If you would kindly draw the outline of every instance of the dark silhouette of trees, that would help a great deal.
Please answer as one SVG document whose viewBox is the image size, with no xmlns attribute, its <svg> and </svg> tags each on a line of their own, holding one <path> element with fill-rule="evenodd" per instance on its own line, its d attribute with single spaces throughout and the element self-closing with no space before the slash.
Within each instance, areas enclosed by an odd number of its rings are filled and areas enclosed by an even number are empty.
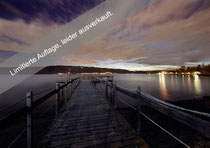
<svg viewBox="0 0 210 148">
<path fill-rule="evenodd" d="M 184 73 L 182 72 L 187 73 L 189 72 L 190 73 L 196 72 L 200 72 L 202 74 L 206 74 L 210 75 L 210 65 L 204 65 L 204 63 L 201 67 L 201 65 L 190 67 L 181 66 L 180 68 L 176 70 L 176 72 L 180 73 Z"/>
</svg>

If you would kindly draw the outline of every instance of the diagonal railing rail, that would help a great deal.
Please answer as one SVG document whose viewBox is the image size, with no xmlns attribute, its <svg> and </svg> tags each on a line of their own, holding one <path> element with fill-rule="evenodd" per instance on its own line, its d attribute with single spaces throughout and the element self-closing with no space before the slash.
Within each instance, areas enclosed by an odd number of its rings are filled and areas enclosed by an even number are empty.
<svg viewBox="0 0 210 148">
<path fill-rule="evenodd" d="M 0 126 L 2 130 L 5 127 L 7 127 L 7 124 L 12 122 L 16 120 L 16 119 L 24 116 L 25 114 L 27 117 L 27 124 L 25 128 L 21 131 L 9 145 L 8 148 L 13 147 L 14 145 L 18 140 L 25 132 L 26 130 L 27 134 L 27 148 L 31 148 L 33 145 L 32 137 L 33 129 L 33 123 L 32 125 L 33 119 L 33 110 L 39 106 L 44 102 L 50 98 L 51 96 L 56 95 L 56 99 L 55 110 L 56 116 L 59 112 L 59 110 L 61 107 L 60 103 L 62 95 L 61 93 L 66 93 L 63 95 L 65 103 L 67 100 L 67 91 L 69 91 L 69 94 L 71 97 L 72 93 L 78 84 L 79 82 L 79 77 L 73 77 L 75 78 L 71 78 L 69 81 L 63 82 L 57 82 L 55 86 L 47 88 L 47 89 L 42 91 L 35 94 L 32 93 L 34 92 L 28 92 L 26 96 L 26 98 L 22 99 L 19 101 L 11 105 L 7 106 L 0 110 L 0 113 L 8 110 L 16 105 L 25 101 L 27 105 L 7 115 L 0 118 Z M 33 97 L 40 94 L 47 93 L 45 92 L 49 92 L 35 101 L 33 101 Z M 69 86 L 69 89 L 66 88 Z"/>
<path fill-rule="evenodd" d="M 210 122 L 208 121 L 210 118 L 210 114 L 194 110 L 188 109 L 171 104 L 156 98 L 153 96 L 145 92 L 141 91 L 139 85 L 136 89 L 136 93 L 132 92 L 129 90 L 121 86 L 115 82 L 111 82 L 103 78 L 97 77 L 92 77 L 92 81 L 95 85 L 98 83 L 105 85 L 105 94 L 107 99 L 108 97 L 108 87 L 111 91 L 110 97 L 114 98 L 114 105 L 116 109 L 118 106 L 118 101 L 120 101 L 126 105 L 137 111 L 138 115 L 136 116 L 138 117 L 137 124 L 137 134 L 140 135 L 141 133 L 141 116 L 143 116 L 159 128 L 165 132 L 180 143 L 187 147 L 189 147 L 189 146 L 171 133 L 162 127 L 142 112 L 141 108 L 142 104 L 146 105 L 180 122 L 198 131 L 204 136 L 208 138 L 210 138 Z M 117 96 L 117 92 L 119 92 L 136 100 L 137 100 L 137 102 L 136 107 L 121 99 Z M 207 120 L 204 119 L 209 119 Z"/>
</svg>

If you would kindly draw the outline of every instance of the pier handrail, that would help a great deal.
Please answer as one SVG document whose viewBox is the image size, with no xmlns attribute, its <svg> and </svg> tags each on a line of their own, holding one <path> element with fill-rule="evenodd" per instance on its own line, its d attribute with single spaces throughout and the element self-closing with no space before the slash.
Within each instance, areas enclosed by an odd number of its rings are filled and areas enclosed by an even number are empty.
<svg viewBox="0 0 210 148">
<path fill-rule="evenodd" d="M 76 80 L 77 82 L 77 86 L 79 81 L 79 77 L 74 77 L 76 78 L 72 78 L 68 81 L 64 82 L 58 82 L 62 84 L 57 86 L 59 87 L 57 89 L 55 84 L 54 86 L 55 90 L 51 87 L 43 91 L 34 94 L 31 92 L 27 93 L 27 97 L 19 101 L 0 110 L 0 112 L 2 112 L 24 101 L 25 100 L 27 105 L 7 115 L 0 118 L 0 126 L 1 128 L 5 126 L 6 126 L 7 123 L 9 123 L 15 119 L 22 117 L 27 114 L 27 125 L 10 144 L 8 147 L 10 147 L 14 145 L 14 144 L 20 137 L 25 131 L 27 131 L 27 148 L 31 148 L 32 146 L 31 141 L 29 139 L 31 139 L 31 130 L 31 124 L 29 124 L 28 115 L 31 119 L 32 110 L 33 110 L 47 100 L 52 96 L 55 94 L 59 94 L 62 89 L 66 87 L 70 84 L 73 84 Z M 46 94 L 35 101 L 33 101 L 33 96 L 39 95 L 45 92 L 49 91 L 50 89 L 51 91 Z M 28 131 L 30 133 L 30 134 L 29 138 L 28 136 Z M 58 108 L 56 109 L 56 113 L 58 112 L 57 110 Z M 58 99 L 57 97 L 56 95 L 56 99 Z M 57 103 L 56 107 L 58 105 Z M 53 90 L 51 90 L 52 88 Z M 65 93 L 67 93 L 66 91 Z"/>
<path fill-rule="evenodd" d="M 12 116 L 13 116 L 14 113 L 15 117 L 22 116 L 22 112 L 23 114 L 26 110 L 26 106 L 22 108 L 17 110 L 12 113 L 11 113 L 8 115 L 0 118 L 0 126 L 1 124 L 4 120 L 8 120 L 6 119 L 11 117 Z M 34 103 L 34 108 L 35 108 L 40 104 L 56 93 L 56 89 L 51 90 L 53 91 L 51 91 L 47 94 L 41 97 L 32 103 Z M 24 99 L 22 99 L 19 101 L 11 105 L 7 106 L 6 107 L 1 109 L 0 112 L 2 112 L 20 103 L 27 100 L 26 99 L 25 97 Z M 80 77 L 75 77 L 77 78 L 70 79 L 72 80 L 68 82 L 68 84 L 71 83 L 79 78 Z M 60 89 L 59 90 L 63 89 L 62 88 L 66 86 L 66 84 L 64 84 L 58 88 Z M 40 93 L 40 92 L 36 94 L 33 95 L 41 94 Z M 41 91 L 42 93 L 45 91 Z M 55 84 L 54 87 L 55 88 Z"/>
<path fill-rule="evenodd" d="M 12 104 L 7 106 L 0 109 L 0 113 L 10 109 L 11 108 L 25 101 L 26 101 L 26 97 Z M 34 94 L 34 96 L 36 96 L 44 93 L 45 92 L 50 91 L 48 90 L 53 90 L 51 89 L 55 87 L 55 86 L 54 84 L 52 88 L 52 86 L 47 89 L 40 92 Z M 6 117 L 2 117 L 1 116 L 0 121 L 4 119 Z M 14 114 L 16 112 L 15 110 Z M 13 114 L 12 112 L 11 114 Z"/>
<path fill-rule="evenodd" d="M 93 83 L 101 83 L 105 85 L 106 85 L 105 90 L 107 95 L 107 88 L 110 87 L 112 91 L 115 87 L 116 90 L 113 92 L 118 91 L 134 99 L 137 99 L 137 108 L 143 103 L 148 106 L 178 121 L 198 131 L 203 135 L 208 138 L 210 138 L 210 122 L 206 120 L 202 119 L 202 117 L 206 119 L 209 119 L 210 115 L 209 113 L 206 113 L 177 106 L 167 102 L 161 100 L 156 98 L 149 94 L 140 90 L 140 87 L 136 89 L 136 93 L 130 91 L 126 89 L 119 86 L 116 82 L 114 83 L 108 81 L 99 77 L 93 77 L 92 79 Z M 127 105 L 131 107 L 131 105 L 115 96 L 115 94 L 114 93 L 115 98 L 116 98 L 125 104 L 127 103 Z M 138 95 L 142 96 L 140 97 L 141 103 L 138 103 Z M 139 114 L 144 114 L 141 110 Z M 117 103 L 115 99 L 115 104 Z M 134 107 L 133 107 L 133 108 L 137 109 Z"/>
<path fill-rule="evenodd" d="M 179 110 L 184 111 L 198 115 L 210 118 L 210 113 L 207 113 L 199 111 L 188 109 L 174 105 L 170 103 L 163 101 L 151 95 L 146 92 L 141 91 L 142 94 L 147 97 L 153 100 L 158 103 L 160 103 L 169 107 L 171 107 Z M 137 93 L 134 93 L 122 87 L 118 84 L 116 82 L 117 88 L 117 90 L 127 95 L 128 96 L 132 97 L 132 98 L 136 99 Z M 101 82 L 103 82 L 103 84 L 106 80 L 98 78 L 95 79 L 97 79 Z M 113 87 L 112 83 L 108 81 L 108 83 L 107 81 L 109 87 Z"/>
</svg>

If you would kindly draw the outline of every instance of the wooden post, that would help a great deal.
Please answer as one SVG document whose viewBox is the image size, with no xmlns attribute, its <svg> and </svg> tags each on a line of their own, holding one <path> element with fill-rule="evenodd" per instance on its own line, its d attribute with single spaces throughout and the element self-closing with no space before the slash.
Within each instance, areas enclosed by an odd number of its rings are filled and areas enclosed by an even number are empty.
<svg viewBox="0 0 210 148">
<path fill-rule="evenodd" d="M 65 104 L 67 101 L 67 84 L 68 84 L 66 80 L 65 84 L 66 86 L 64 88 L 64 94 L 65 92 L 64 98 Z"/>
<path fill-rule="evenodd" d="M 60 98 L 61 99 L 65 98 L 63 97 L 64 95 L 64 90 L 63 89 L 65 88 L 62 87 L 60 91 L 60 95 L 61 93 Z M 63 81 L 62 81 L 59 87 L 63 86 Z"/>
<path fill-rule="evenodd" d="M 77 85 L 78 80 L 76 78 L 75 83 L 74 89 L 75 87 L 76 89 Z"/>
<path fill-rule="evenodd" d="M 112 97 L 113 99 L 112 95 L 113 97 L 113 83 L 111 83 L 110 92 L 109 96 L 111 97 L 109 97 L 111 102 L 113 103 Z"/>
<path fill-rule="evenodd" d="M 56 104 L 55 109 L 55 113 L 57 117 L 59 110 L 59 105 L 60 95 L 59 84 L 57 81 L 56 86 L 56 102 L 55 106 Z"/>
<path fill-rule="evenodd" d="M 32 146 L 32 120 L 33 106 L 32 107 L 33 99 L 33 94 L 32 92 L 28 92 L 27 95 L 26 101 L 27 113 L 27 148 L 31 148 Z"/>
<path fill-rule="evenodd" d="M 108 84 L 107 83 L 109 82 L 105 81 L 105 95 L 107 100 L 108 98 Z"/>
<path fill-rule="evenodd" d="M 99 81 L 99 88 L 101 92 L 101 78 Z"/>
<path fill-rule="evenodd" d="M 69 96 L 71 96 L 71 82 L 72 84 L 71 79 L 70 77 L 69 84 Z"/>
<path fill-rule="evenodd" d="M 78 85 L 79 81 L 78 77 L 76 80 L 76 87 Z"/>
<path fill-rule="evenodd" d="M 62 96 L 63 93 L 62 90 L 63 92 L 61 85 L 62 87 L 62 83 L 61 81 L 58 85 L 60 89 L 58 92 L 59 92 L 59 99 L 61 99 L 63 98 L 63 94 Z M 59 100 L 59 101 L 60 101 L 61 100 Z"/>
<path fill-rule="evenodd" d="M 117 102 L 118 104 L 117 95 L 117 91 L 116 80 L 114 83 L 114 97 L 115 109 L 117 109 Z"/>
<path fill-rule="evenodd" d="M 137 135 L 140 136 L 141 132 L 141 113 L 140 115 L 141 109 L 141 99 L 142 101 L 141 89 L 139 85 L 137 88 Z"/>
<path fill-rule="evenodd" d="M 95 88 L 96 86 L 96 79 L 94 77 L 93 81 Z"/>
<path fill-rule="evenodd" d="M 72 95 L 73 87 L 73 80 L 71 78 L 71 93 Z"/>
</svg>

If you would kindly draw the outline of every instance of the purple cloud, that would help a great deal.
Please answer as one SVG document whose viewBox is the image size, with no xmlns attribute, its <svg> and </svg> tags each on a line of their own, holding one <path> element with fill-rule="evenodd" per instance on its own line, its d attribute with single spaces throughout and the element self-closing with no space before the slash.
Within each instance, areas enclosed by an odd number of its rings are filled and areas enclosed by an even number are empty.
<svg viewBox="0 0 210 148">
<path fill-rule="evenodd" d="M 194 14 L 201 8 L 205 1 L 206 0 L 199 0 L 196 5 L 184 18 L 184 19 L 188 19 Z"/>
<path fill-rule="evenodd" d="M 13 38 L 3 34 L 4 35 L 0 35 L 0 41 L 5 42 L 9 42 L 9 43 L 13 42 L 18 44 L 21 45 L 30 45 L 25 42 L 20 40 L 19 40 L 15 38 Z"/>
</svg>

